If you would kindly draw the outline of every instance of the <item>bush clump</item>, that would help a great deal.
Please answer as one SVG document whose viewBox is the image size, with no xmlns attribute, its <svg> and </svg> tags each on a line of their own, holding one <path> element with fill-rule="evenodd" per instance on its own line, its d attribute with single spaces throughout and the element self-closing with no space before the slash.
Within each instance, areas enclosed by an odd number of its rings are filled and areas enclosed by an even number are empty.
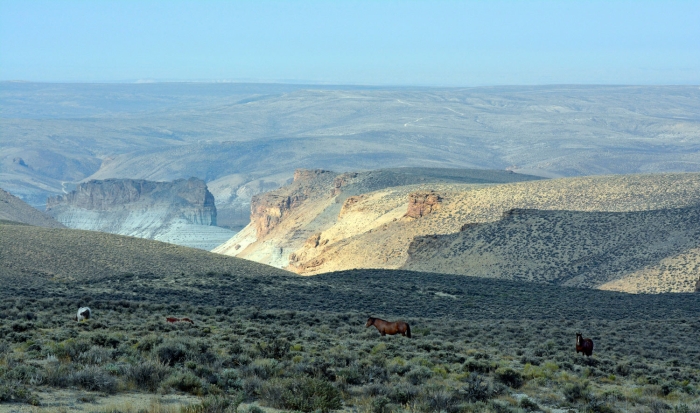
<svg viewBox="0 0 700 413">
<path fill-rule="evenodd" d="M 502 368 L 496 370 L 495 374 L 498 381 L 512 388 L 518 388 L 522 386 L 523 382 L 523 377 L 521 373 L 516 371 L 511 368 Z"/>
<path fill-rule="evenodd" d="M 309 412 L 316 411 L 327 412 L 331 410 L 342 408 L 342 400 L 340 391 L 327 381 L 319 379 L 307 377 L 301 377 L 299 378 L 273 379 L 264 383 L 261 390 L 261 398 L 268 404 L 276 408 L 297 410 L 304 412 Z"/>
<path fill-rule="evenodd" d="M 139 389 L 147 389 L 150 391 L 155 391 L 161 383 L 168 375 L 170 372 L 170 368 L 166 365 L 156 361 L 150 360 L 145 360 L 133 365 L 131 365 L 126 369 L 125 376 L 127 380 L 133 382 Z"/>
</svg>

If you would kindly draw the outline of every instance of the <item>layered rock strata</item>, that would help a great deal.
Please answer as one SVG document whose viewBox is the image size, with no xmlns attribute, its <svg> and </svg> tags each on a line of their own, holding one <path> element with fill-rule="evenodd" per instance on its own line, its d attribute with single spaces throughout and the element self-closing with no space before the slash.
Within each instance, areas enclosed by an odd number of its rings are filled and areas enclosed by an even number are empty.
<svg viewBox="0 0 700 413">
<path fill-rule="evenodd" d="M 209 250 L 232 236 L 232 231 L 217 227 L 215 199 L 209 191 L 205 182 L 196 178 L 174 180 L 170 182 L 157 182 L 142 180 L 122 179 L 94 180 L 80 184 L 75 190 L 65 195 L 48 198 L 46 211 L 58 221 L 70 228 L 92 230 L 157 240 Z"/>
</svg>

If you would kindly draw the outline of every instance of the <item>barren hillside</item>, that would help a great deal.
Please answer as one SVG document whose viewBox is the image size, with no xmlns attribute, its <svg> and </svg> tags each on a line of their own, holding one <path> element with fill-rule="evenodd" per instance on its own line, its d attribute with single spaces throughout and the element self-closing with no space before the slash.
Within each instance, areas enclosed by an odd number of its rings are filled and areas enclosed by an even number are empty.
<svg viewBox="0 0 700 413">
<path fill-rule="evenodd" d="M 654 174 L 553 179 L 502 184 L 462 184 L 439 182 L 396 186 L 352 195 L 343 200 L 328 188 L 316 198 L 282 215 L 274 229 L 262 235 L 251 225 L 215 251 L 287 268 L 303 275 L 357 268 L 412 268 L 424 270 L 464 274 L 460 257 L 442 262 L 440 252 L 429 252 L 409 260 L 409 248 L 415 238 L 461 233 L 475 224 L 499 221 L 505 212 L 515 208 L 548 211 L 575 211 L 583 213 L 625 213 L 661 210 L 654 225 L 659 231 L 646 232 L 646 241 L 662 244 L 672 225 L 682 226 L 685 208 L 700 205 L 700 174 Z M 685 250 L 694 246 L 693 228 L 683 229 L 683 242 L 659 249 L 653 256 L 658 260 L 646 264 L 666 269 L 644 274 L 659 274 L 657 281 L 614 283 L 624 278 L 640 276 L 641 267 L 618 263 L 615 272 L 572 280 L 568 284 L 614 289 L 632 292 L 691 291 L 695 255 Z M 645 227 L 642 220 L 630 219 L 639 215 L 627 214 L 613 232 L 605 234 L 612 239 L 626 239 Z M 541 254 L 543 262 L 536 264 L 542 266 L 554 259 L 566 245 L 552 242 Z M 509 239 L 511 230 L 493 225 L 493 240 Z M 528 277 L 519 272 L 505 272 L 504 278 L 522 278 L 550 281 L 545 274 Z M 517 254 L 510 256 L 504 253 L 494 265 L 509 266 L 520 259 Z M 572 214 L 573 219 L 594 216 L 589 214 Z M 633 252 L 632 257 L 640 257 L 650 250 Z M 583 225 L 583 223 L 566 223 L 557 221 L 554 225 Z M 563 258 L 556 262 L 563 265 L 569 262 Z M 683 265 L 667 265 L 683 261 Z M 427 263 L 416 264 L 425 258 Z M 528 242 L 524 235 L 520 241 Z M 580 242 L 593 242 L 594 238 Z M 626 228 L 633 224 L 637 229 Z M 601 233 L 589 232 L 598 237 Z"/>
<path fill-rule="evenodd" d="M 4 220 L 25 223 L 31 225 L 52 228 L 63 228 L 63 225 L 44 213 L 32 207 L 17 197 L 4 190 L 0 189 L 0 220 Z"/>
<path fill-rule="evenodd" d="M 292 275 L 285 271 L 244 260 L 214 254 L 204 251 L 151 240 L 97 232 L 71 229 L 51 229 L 0 221 L 0 274 L 6 283 L 9 277 L 38 277 L 44 280 L 56 281 L 98 279 L 126 274 L 133 274 L 145 277 L 162 276 L 176 274 L 202 274 L 214 271 L 221 273 L 257 275 Z"/>
<path fill-rule="evenodd" d="M 320 170 L 297 170 L 292 183 L 278 190 L 256 196 L 252 200 L 251 223 L 231 239 L 212 251 L 237 256 L 283 268 L 289 265 L 290 261 L 299 262 L 303 260 L 302 256 L 290 255 L 304 245 L 325 246 L 329 240 L 318 241 L 317 235 L 342 222 L 338 217 L 345 217 L 359 203 L 367 207 L 360 208 L 364 218 L 381 214 L 405 204 L 405 193 L 384 198 L 376 199 L 377 205 L 366 206 L 371 200 L 367 195 L 374 191 L 395 188 L 405 191 L 425 186 L 429 187 L 452 183 L 473 183 L 469 185 L 537 180 L 541 178 L 503 171 L 447 169 L 441 168 L 397 168 L 363 172 L 338 173 Z M 340 230 L 339 239 L 369 230 L 378 223 L 369 221 L 361 224 L 352 223 L 348 233 Z"/>
</svg>

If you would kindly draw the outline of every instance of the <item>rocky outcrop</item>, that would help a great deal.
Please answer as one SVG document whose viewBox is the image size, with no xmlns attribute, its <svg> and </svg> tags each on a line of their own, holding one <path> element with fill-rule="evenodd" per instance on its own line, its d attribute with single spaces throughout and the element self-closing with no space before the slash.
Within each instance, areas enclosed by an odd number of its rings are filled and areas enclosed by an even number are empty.
<svg viewBox="0 0 700 413">
<path fill-rule="evenodd" d="M 216 227 L 216 209 L 214 196 L 210 193 L 205 182 L 196 178 L 175 180 L 171 182 L 157 182 L 142 180 L 122 179 L 94 180 L 80 184 L 75 190 L 62 196 L 52 197 L 47 200 L 47 213 L 69 228 L 93 230 L 158 240 L 206 249 L 211 249 L 232 235 L 232 231 Z"/>
<path fill-rule="evenodd" d="M 344 173 L 336 177 L 334 181 L 334 188 L 332 192 L 332 196 L 336 196 L 342 193 L 342 188 L 350 184 L 354 179 L 358 177 L 359 173 L 355 172 L 350 172 L 348 173 Z"/>
<path fill-rule="evenodd" d="M 696 292 L 700 293 L 700 277 L 696 283 L 695 289 L 695 293 Z"/>
<path fill-rule="evenodd" d="M 338 174 L 330 171 L 297 169 L 294 174 L 294 180 L 291 184 L 278 190 L 253 196 L 251 203 L 251 223 L 254 227 L 258 238 L 265 236 L 274 228 L 294 209 L 310 198 L 316 197 L 326 192 L 318 189 L 328 187 L 331 180 L 335 178 Z"/>
<path fill-rule="evenodd" d="M 408 199 L 408 209 L 405 215 L 405 217 L 417 219 L 436 211 L 440 206 L 442 199 L 438 194 L 433 191 L 420 191 L 409 194 Z"/>
<path fill-rule="evenodd" d="M 339 213 L 339 218 L 343 216 L 351 210 L 354 206 L 367 197 L 367 196 L 363 194 L 364 195 L 351 196 L 347 198 L 343 204 Z"/>
</svg>

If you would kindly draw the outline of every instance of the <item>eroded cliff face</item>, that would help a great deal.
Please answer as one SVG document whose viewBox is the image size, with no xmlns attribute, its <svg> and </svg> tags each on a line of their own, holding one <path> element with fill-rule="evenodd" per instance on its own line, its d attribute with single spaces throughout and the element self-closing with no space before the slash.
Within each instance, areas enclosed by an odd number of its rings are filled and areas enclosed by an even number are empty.
<svg viewBox="0 0 700 413">
<path fill-rule="evenodd" d="M 295 171 L 292 184 L 274 191 L 253 196 L 251 203 L 251 224 L 254 226 L 258 239 L 268 234 L 293 210 L 312 197 L 320 195 L 324 192 L 318 189 L 326 187 L 338 174 L 334 172 L 321 170 L 309 170 L 299 169 Z"/>
<path fill-rule="evenodd" d="M 142 180 L 123 179 L 95 180 L 80 184 L 71 194 L 48 198 L 46 211 L 58 221 L 70 228 L 92 230 L 159 240 L 204 249 L 211 249 L 232 235 L 232 231 L 216 227 L 216 209 L 214 196 L 210 193 L 205 182 L 195 177 L 168 182 L 157 182 Z"/>
<path fill-rule="evenodd" d="M 408 199 L 408 208 L 405 217 L 417 219 L 433 212 L 439 209 L 442 200 L 439 194 L 438 194 L 433 191 L 420 191 L 409 194 Z"/>
</svg>

